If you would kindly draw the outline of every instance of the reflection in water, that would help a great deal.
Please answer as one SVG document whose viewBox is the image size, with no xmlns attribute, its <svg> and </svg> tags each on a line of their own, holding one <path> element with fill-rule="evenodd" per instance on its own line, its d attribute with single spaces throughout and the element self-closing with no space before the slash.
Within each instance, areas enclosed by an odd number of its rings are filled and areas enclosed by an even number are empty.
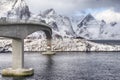
<svg viewBox="0 0 120 80">
<path fill-rule="evenodd" d="M 13 77 L 13 79 L 11 80 L 26 80 L 26 78 L 22 77 Z"/>
<path fill-rule="evenodd" d="M 53 67 L 54 61 L 53 60 L 53 56 L 51 55 L 46 55 L 46 59 L 47 57 L 44 70 L 44 80 L 52 80 L 51 77 L 53 74 L 54 76 L 53 70 L 54 72 Z"/>
<path fill-rule="evenodd" d="M 48 71 L 52 69 L 52 66 L 54 62 L 53 63 L 52 55 L 48 55 L 48 57 L 46 54 L 47 59 L 46 66 L 46 71 Z"/>
</svg>

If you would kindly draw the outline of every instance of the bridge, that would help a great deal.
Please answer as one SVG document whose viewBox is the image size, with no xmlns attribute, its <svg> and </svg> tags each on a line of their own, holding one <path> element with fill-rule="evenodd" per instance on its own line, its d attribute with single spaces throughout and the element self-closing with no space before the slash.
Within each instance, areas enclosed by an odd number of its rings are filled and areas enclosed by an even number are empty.
<svg viewBox="0 0 120 80">
<path fill-rule="evenodd" d="M 27 20 L 20 20 L 1 18 L 0 21 L 0 37 L 4 37 L 11 38 L 12 40 L 12 68 L 8 68 L 3 70 L 2 73 L 3 76 L 28 76 L 33 75 L 34 71 L 32 68 L 28 69 L 25 69 L 24 66 L 24 37 L 25 39 L 28 35 L 33 33 L 34 32 L 39 31 L 41 30 L 45 32 L 47 40 L 47 44 L 48 46 L 46 54 L 52 54 L 51 50 L 51 46 L 52 32 L 51 27 L 50 29 L 49 25 L 39 22 L 40 21 L 29 20 L 25 21 Z"/>
</svg>

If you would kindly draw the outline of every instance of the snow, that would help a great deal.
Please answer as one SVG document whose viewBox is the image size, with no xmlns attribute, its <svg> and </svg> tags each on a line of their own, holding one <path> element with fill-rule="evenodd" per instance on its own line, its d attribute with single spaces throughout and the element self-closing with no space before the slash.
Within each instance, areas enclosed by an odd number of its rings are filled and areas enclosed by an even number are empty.
<svg viewBox="0 0 120 80">
<path fill-rule="evenodd" d="M 29 8 L 24 0 L 16 0 L 12 6 L 11 11 L 10 9 L 7 13 L 7 18 L 18 19 L 28 19 L 30 17 L 30 13 Z"/>
<path fill-rule="evenodd" d="M 103 27 L 104 29 L 103 28 L 103 33 L 101 34 L 104 38 L 105 39 L 118 39 L 119 41 L 120 37 L 120 32 L 119 34 L 120 27 L 120 23 L 116 23 L 113 27 L 111 24 L 108 24 Z"/>
<path fill-rule="evenodd" d="M 114 45 L 100 44 L 88 41 L 84 39 L 72 39 L 75 37 L 82 37 L 88 39 L 120 39 L 120 31 L 119 33 L 120 27 L 119 28 L 120 24 L 116 21 L 108 23 L 104 20 L 97 20 L 93 15 L 89 14 L 84 16 L 82 15 L 78 18 L 72 18 L 58 14 L 59 13 L 56 13 L 54 9 L 48 9 L 44 11 L 37 14 L 32 14 L 29 9 L 29 7 L 24 0 L 5 0 L 1 0 L 0 7 L 0 17 L 6 17 L 11 19 L 11 18 L 23 20 L 23 19 L 28 20 L 32 20 L 42 22 L 48 24 L 52 29 L 53 33 L 52 38 L 53 36 L 52 45 L 52 50 L 55 51 L 115 51 L 120 50 L 120 46 L 118 45 Z M 46 37 L 43 31 L 37 31 L 27 36 L 27 39 L 25 39 L 25 51 L 45 51 L 47 46 L 46 43 Z M 7 46 L 7 49 L 11 51 L 12 50 L 11 45 L 10 47 L 12 41 L 10 40 L 0 40 L 0 47 L 3 48 Z"/>
<path fill-rule="evenodd" d="M 15 1 L 16 0 L 0 0 L 0 17 L 6 17 L 6 12 L 10 10 L 11 9 L 13 4 Z"/>
<path fill-rule="evenodd" d="M 53 38 L 57 37 L 54 35 L 58 35 L 62 37 L 62 38 L 83 37 L 87 39 L 116 39 L 120 39 L 120 35 L 119 30 L 120 23 L 119 22 L 114 20 L 114 22 L 109 22 L 109 23 L 104 20 L 98 20 L 98 18 L 97 17 L 90 14 L 86 15 L 82 15 L 78 17 L 69 17 L 58 14 L 54 9 L 48 9 L 44 11 L 41 11 L 37 14 L 38 13 L 34 14 L 31 11 L 30 13 L 29 7 L 24 0 L 11 0 L 9 1 L 5 0 L 1 0 L 1 4 L 0 9 L 2 13 L 0 13 L 0 15 L 1 17 L 14 18 L 18 19 L 33 20 L 42 22 L 47 24 L 50 25 L 53 31 Z M 41 37 L 39 36 L 43 36 L 45 35 L 40 32 L 42 31 L 38 31 L 36 32 L 30 36 L 28 37 L 34 38 L 36 37 L 37 39 Z M 116 25 L 112 26 L 111 23 L 116 23 Z M 117 13 L 115 17 L 119 15 Z M 110 10 L 106 11 L 109 12 L 110 12 Z M 113 12 L 109 13 L 112 14 L 112 13 Z M 3 10 L 4 9 L 6 10 Z M 2 14 L 3 13 L 5 14 Z"/>
<path fill-rule="evenodd" d="M 114 40 L 119 40 L 120 38 L 120 31 L 119 33 L 120 27 L 119 28 L 120 24 L 120 23 L 114 22 L 107 23 L 103 20 L 100 21 L 95 19 L 92 15 L 88 17 L 84 17 L 82 21 L 78 23 L 80 24 L 77 25 L 77 29 L 76 32 L 77 36 L 79 36 L 83 37 L 87 39 L 100 40 L 111 40 L 109 39 Z M 89 20 L 88 19 L 88 18 L 94 18 Z M 90 15 L 89 13 L 87 16 Z"/>
<path fill-rule="evenodd" d="M 59 29 L 58 33 L 59 31 L 59 35 L 60 33 L 62 37 L 68 36 L 69 37 L 74 35 L 74 30 L 73 32 L 72 24 L 69 18 L 65 16 L 60 15 L 55 12 L 54 9 L 49 9 L 47 10 L 46 10 L 42 12 L 40 12 L 40 14 L 36 17 L 39 17 L 43 19 L 43 21 L 44 19 L 46 23 L 51 25 L 52 27 L 53 31 L 56 31 L 58 29 Z M 51 24 L 51 23 L 55 23 L 56 25 L 56 26 Z M 53 26 L 54 27 L 58 28 L 55 30 L 54 28 L 53 30 Z"/>
<path fill-rule="evenodd" d="M 120 45 L 114 45 L 100 44 L 92 42 L 82 39 L 64 39 L 62 40 L 58 39 L 54 39 L 53 41 L 52 39 L 52 51 L 120 51 Z M 25 39 L 24 42 L 24 50 L 27 51 L 46 51 L 47 49 L 47 43 L 46 39 Z M 0 48 L 4 48 L 8 51 L 12 51 L 12 46 L 10 46 L 12 42 L 10 39 L 1 39 L 0 42 Z"/>
</svg>

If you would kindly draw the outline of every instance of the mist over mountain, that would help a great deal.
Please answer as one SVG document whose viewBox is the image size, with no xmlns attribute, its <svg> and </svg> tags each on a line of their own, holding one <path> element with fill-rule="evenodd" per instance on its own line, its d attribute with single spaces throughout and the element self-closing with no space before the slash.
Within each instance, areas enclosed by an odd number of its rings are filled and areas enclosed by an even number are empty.
<svg viewBox="0 0 120 80">
<path fill-rule="evenodd" d="M 1 0 L 0 3 L 0 17 L 5 17 L 9 19 L 16 19 L 23 20 L 21 19 L 28 20 L 35 20 L 48 24 L 52 28 L 53 32 L 53 38 L 71 38 L 82 37 L 88 39 L 120 39 L 120 31 L 119 33 L 120 27 L 120 23 L 116 22 L 116 21 L 108 23 L 107 24 L 105 20 L 99 20 L 95 19 L 95 18 L 92 14 L 82 15 L 78 17 L 70 17 L 62 15 L 61 15 L 54 10 L 53 8 L 42 11 L 38 12 L 40 13 L 32 14 L 35 12 L 31 12 L 29 8 L 29 7 L 24 0 Z M 36 32 L 28 36 L 29 38 L 32 37 L 37 38 L 41 38 L 45 36 L 43 32 L 39 31 Z"/>
</svg>

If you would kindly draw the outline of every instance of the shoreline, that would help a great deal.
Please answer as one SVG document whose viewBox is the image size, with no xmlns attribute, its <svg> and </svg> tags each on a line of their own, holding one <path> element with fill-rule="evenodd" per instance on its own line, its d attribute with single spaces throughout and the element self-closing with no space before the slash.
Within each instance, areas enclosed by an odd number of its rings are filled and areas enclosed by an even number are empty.
<svg viewBox="0 0 120 80">
<path fill-rule="evenodd" d="M 52 40 L 52 44 L 51 51 L 62 52 L 72 52 L 70 51 L 75 52 L 116 52 L 120 51 L 120 45 L 113 45 L 103 44 L 97 43 L 82 39 L 66 39 L 62 40 L 56 39 L 57 40 Z M 27 51 L 29 52 L 33 51 L 31 52 L 43 52 L 47 50 L 46 39 L 25 39 L 24 42 L 25 43 L 24 47 L 24 51 L 27 52 Z M 7 52 L 12 51 L 12 45 L 11 47 L 12 40 L 10 39 L 3 39 L 5 40 L 1 39 L 3 40 L 0 39 L 0 51 L 4 50 L 5 51 Z"/>
</svg>

